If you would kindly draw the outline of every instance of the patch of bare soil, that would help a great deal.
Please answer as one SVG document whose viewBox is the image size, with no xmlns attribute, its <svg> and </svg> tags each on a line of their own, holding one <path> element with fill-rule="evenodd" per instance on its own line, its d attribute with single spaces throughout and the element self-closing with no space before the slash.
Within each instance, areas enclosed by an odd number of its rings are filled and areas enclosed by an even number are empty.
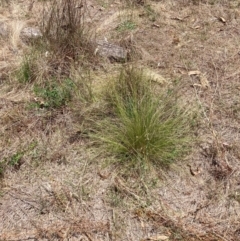
<svg viewBox="0 0 240 241">
<path fill-rule="evenodd" d="M 179 0 L 147 1 L 142 5 L 126 7 L 126 1 L 96 1 L 87 1 L 88 8 L 87 23 L 94 27 L 97 38 L 107 40 L 125 47 L 133 57 L 133 61 L 166 80 L 183 82 L 186 98 L 195 98 L 201 114 L 201 121 L 196 135 L 198 140 L 190 155 L 183 161 L 179 160 L 170 170 L 152 173 L 146 178 L 126 177 L 116 168 L 105 164 L 107 160 L 99 150 L 91 146 L 82 129 L 85 112 L 76 104 L 52 113 L 43 109 L 35 110 L 29 108 L 29 104 L 33 99 L 32 92 L 15 87 L 10 74 L 12 69 L 19 61 L 26 46 L 18 37 L 18 33 L 24 25 L 36 25 L 35 15 L 41 8 L 42 1 L 12 1 L 0 9 L 0 21 L 11 26 L 10 38 L 3 35 L 1 39 L 0 72 L 0 162 L 10 164 L 0 179 L 0 240 L 142 240 L 173 240 L 236 241 L 240 239 L 240 77 L 239 33 L 240 19 L 239 1 L 201 1 Z M 102 83 L 109 72 L 114 71 L 115 66 L 106 61 L 96 74 Z"/>
</svg>

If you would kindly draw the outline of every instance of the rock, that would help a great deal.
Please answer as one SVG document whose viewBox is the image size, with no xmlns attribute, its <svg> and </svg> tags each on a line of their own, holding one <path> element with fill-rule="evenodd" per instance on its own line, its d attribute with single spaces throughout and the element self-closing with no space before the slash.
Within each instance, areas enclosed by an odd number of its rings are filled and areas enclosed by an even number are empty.
<svg viewBox="0 0 240 241">
<path fill-rule="evenodd" d="M 110 43 L 106 40 L 97 40 L 96 42 L 97 46 L 95 50 L 95 54 L 98 54 L 103 57 L 106 57 L 112 61 L 123 62 L 125 62 L 127 59 L 127 50 L 115 44 Z"/>
<path fill-rule="evenodd" d="M 20 34 L 21 39 L 25 42 L 28 42 L 26 43 L 33 41 L 31 40 L 35 40 L 43 36 L 42 35 L 42 34 L 39 28 L 35 27 L 26 27 L 24 28 L 23 28 Z"/>
<path fill-rule="evenodd" d="M 9 29 L 8 25 L 4 22 L 0 22 L 0 36 L 3 37 L 7 37 L 9 33 Z"/>
</svg>

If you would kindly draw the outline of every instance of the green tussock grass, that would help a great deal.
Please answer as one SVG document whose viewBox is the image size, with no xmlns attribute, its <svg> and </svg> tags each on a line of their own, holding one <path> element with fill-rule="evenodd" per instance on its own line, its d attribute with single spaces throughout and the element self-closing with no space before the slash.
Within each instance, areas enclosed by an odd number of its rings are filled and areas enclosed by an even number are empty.
<svg viewBox="0 0 240 241">
<path fill-rule="evenodd" d="M 109 153 L 114 153 L 119 162 L 126 163 L 135 166 L 145 166 L 151 163 L 163 165 L 168 165 L 187 151 L 192 140 L 192 129 L 194 120 L 194 116 L 192 111 L 184 105 L 181 106 L 176 96 L 175 88 L 167 91 L 165 88 L 154 92 L 154 85 L 146 75 L 141 70 L 129 67 L 122 70 L 118 77 L 109 83 L 107 91 L 107 100 L 110 110 L 111 115 L 106 118 L 99 124 L 101 130 L 98 137 L 100 141 L 104 143 Z"/>
</svg>

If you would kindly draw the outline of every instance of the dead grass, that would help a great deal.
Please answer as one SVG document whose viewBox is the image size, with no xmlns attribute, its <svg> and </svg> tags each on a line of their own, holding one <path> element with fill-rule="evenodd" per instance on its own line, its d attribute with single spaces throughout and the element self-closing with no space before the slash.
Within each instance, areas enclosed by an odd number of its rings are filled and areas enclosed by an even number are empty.
<svg viewBox="0 0 240 241">
<path fill-rule="evenodd" d="M 92 43 L 92 31 L 90 27 L 85 21 L 87 8 L 87 4 L 85 0 L 78 1 L 72 0 L 68 1 L 62 0 L 64 1 L 57 1 L 48 3 L 44 9 L 43 13 L 42 26 L 43 37 L 44 41 L 48 43 L 48 51 L 54 55 L 58 61 L 56 64 L 61 68 L 63 72 L 68 70 L 70 66 L 75 63 L 79 65 L 83 64 L 87 62 L 93 62 L 95 58 L 93 57 L 94 53 L 94 47 Z"/>
<path fill-rule="evenodd" d="M 239 36 L 239 1 L 216 0 L 196 1 L 191 0 L 163 1 L 146 1 L 156 13 L 154 23 L 142 5 L 134 7 L 137 27 L 121 35 L 115 28 L 120 24 L 119 11 L 124 6 L 114 1 L 87 1 L 87 16 L 85 21 L 95 28 L 100 37 L 106 37 L 116 43 L 129 35 L 132 42 L 141 52 L 142 58 L 134 59 L 138 65 L 148 69 L 156 76 L 163 76 L 163 80 L 177 80 L 182 83 L 181 92 L 185 99 L 195 99 L 203 112 L 200 124 L 196 133 L 199 140 L 185 161 L 172 166 L 171 170 L 161 171 L 161 178 L 157 170 L 152 169 L 150 174 L 139 178 L 137 173 L 132 170 L 132 175 L 127 175 L 112 165 L 105 165 L 113 161 L 104 151 L 93 145 L 89 137 L 92 122 L 102 118 L 98 110 L 104 107 L 100 101 L 102 87 L 108 78 L 116 73 L 117 66 L 102 63 L 102 67 L 92 71 L 86 90 L 91 86 L 90 91 L 74 93 L 73 100 L 63 107 L 52 111 L 45 108 L 37 108 L 29 109 L 29 102 L 35 102 L 31 84 L 17 85 L 10 74 L 21 61 L 24 54 L 32 48 L 21 42 L 19 31 L 25 24 L 34 23 L 43 2 L 35 1 L 30 12 L 29 7 L 32 1 L 12 1 L 7 5 L 1 5 L 0 17 L 10 25 L 10 35 L 1 38 L 0 115 L 0 162 L 4 169 L 4 175 L 0 181 L 0 240 L 34 239 L 63 240 L 158 240 L 165 236 L 166 240 L 229 241 L 239 240 L 239 213 L 240 209 L 239 194 L 240 187 L 239 118 L 239 72 L 240 61 L 238 52 Z M 74 79 L 89 76 L 79 68 L 76 72 L 70 71 Z M 40 56 L 39 63 L 43 70 L 49 66 L 44 56 Z M 199 71 L 197 75 L 189 74 L 190 71 Z M 154 90 L 158 93 L 160 85 Z M 81 80 L 75 81 L 84 84 Z M 42 72 L 36 71 L 37 75 Z"/>
</svg>

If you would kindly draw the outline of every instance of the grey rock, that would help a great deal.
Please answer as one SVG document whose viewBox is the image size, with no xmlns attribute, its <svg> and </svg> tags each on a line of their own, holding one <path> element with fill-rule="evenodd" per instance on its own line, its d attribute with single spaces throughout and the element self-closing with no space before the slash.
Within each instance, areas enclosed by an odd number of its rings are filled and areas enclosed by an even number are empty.
<svg viewBox="0 0 240 241">
<path fill-rule="evenodd" d="M 127 59 L 127 54 L 128 54 L 127 50 L 115 44 L 109 42 L 105 40 L 97 40 L 96 42 L 97 46 L 95 50 L 95 54 L 98 54 L 103 57 L 106 57 L 112 61 L 123 62 L 125 62 Z"/>
<path fill-rule="evenodd" d="M 4 22 L 0 22 L 0 36 L 3 37 L 7 37 L 9 33 L 9 29 L 8 25 Z"/>
<path fill-rule="evenodd" d="M 42 35 L 42 34 L 39 28 L 35 27 L 26 27 L 24 28 L 23 28 L 20 35 L 21 39 L 25 42 L 32 42 L 30 41 L 35 40 L 43 36 Z"/>
</svg>

